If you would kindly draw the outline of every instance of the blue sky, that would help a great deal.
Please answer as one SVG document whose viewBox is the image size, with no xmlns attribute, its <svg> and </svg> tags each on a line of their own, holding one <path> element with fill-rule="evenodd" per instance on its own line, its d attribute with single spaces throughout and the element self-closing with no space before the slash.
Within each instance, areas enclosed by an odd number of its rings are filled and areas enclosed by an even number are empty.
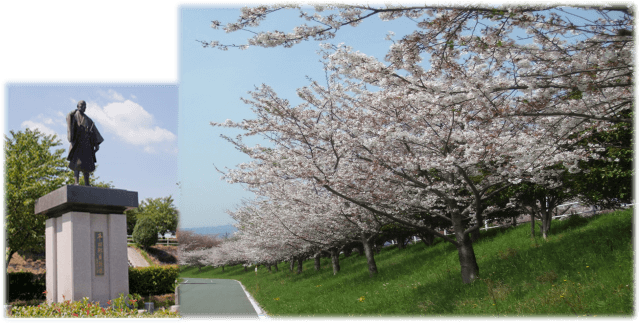
<svg viewBox="0 0 640 324">
<path fill-rule="evenodd" d="M 237 131 L 210 126 L 210 122 L 222 122 L 228 119 L 235 121 L 254 117 L 249 107 L 240 101 L 240 97 L 249 97 L 247 92 L 264 83 L 270 86 L 282 97 L 289 99 L 293 105 L 298 103 L 296 89 L 310 84 L 306 76 L 321 82 L 326 79 L 318 53 L 320 43 L 315 41 L 305 42 L 291 48 L 251 48 L 244 50 L 231 48 L 227 51 L 202 47 L 198 41 L 219 41 L 223 43 L 244 44 L 251 33 L 239 32 L 228 34 L 221 30 L 215 30 L 210 27 L 212 19 L 224 23 L 236 21 L 240 13 L 239 8 L 182 6 L 180 11 L 179 78 L 180 106 L 179 117 L 179 175 L 181 190 L 181 227 L 195 227 L 224 225 L 234 222 L 224 211 L 235 208 L 243 198 L 253 197 L 239 184 L 228 184 L 215 169 L 233 168 L 238 164 L 249 161 L 247 156 L 237 151 L 230 143 L 220 138 L 220 134 L 235 136 Z M 388 31 L 394 31 L 398 36 L 415 29 L 415 23 L 405 19 L 382 23 L 378 18 L 372 18 L 356 28 L 346 28 L 339 33 L 337 38 L 326 42 L 335 44 L 344 43 L 364 53 L 382 59 L 391 44 L 385 37 Z M 296 10 L 285 10 L 275 14 L 261 25 L 260 30 L 279 30 L 288 31 L 301 21 Z M 246 143 L 262 142 L 257 139 Z"/>
<path fill-rule="evenodd" d="M 65 115 L 74 110 L 79 100 L 85 100 L 87 104 L 86 114 L 94 121 L 105 140 L 97 153 L 97 168 L 94 174 L 99 177 L 99 181 L 110 182 L 117 188 L 138 192 L 139 199 L 178 196 L 177 169 L 178 139 L 177 135 L 178 95 L 177 85 L 130 85 L 90 84 L 35 84 L 11 83 L 6 87 L 5 134 L 12 130 L 37 129 L 48 135 L 55 135 L 62 140 L 62 148 L 68 149 Z"/>
</svg>

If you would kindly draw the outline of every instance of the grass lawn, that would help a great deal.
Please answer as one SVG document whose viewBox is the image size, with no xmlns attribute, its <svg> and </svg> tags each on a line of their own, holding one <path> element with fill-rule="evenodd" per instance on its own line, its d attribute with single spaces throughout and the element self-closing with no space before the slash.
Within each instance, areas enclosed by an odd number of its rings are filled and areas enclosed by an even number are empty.
<svg viewBox="0 0 640 324">
<path fill-rule="evenodd" d="M 548 240 L 530 238 L 530 226 L 526 224 L 515 228 L 482 231 L 481 239 L 473 245 L 480 270 L 480 279 L 466 286 L 461 280 L 457 251 L 452 244 L 440 241 L 435 246 L 427 247 L 422 243 L 408 245 L 404 251 L 393 246 L 385 248 L 375 256 L 379 275 L 369 278 L 365 257 L 355 253 L 346 258 L 340 257 L 341 272 L 333 276 L 330 259 L 322 259 L 322 270 L 315 271 L 312 260 L 304 261 L 302 274 L 290 273 L 288 263 L 279 263 L 279 271 L 270 273 L 261 265 L 256 276 L 253 267 L 246 272 L 242 266 L 225 267 L 225 272 L 220 268 L 183 268 L 180 275 L 184 278 L 208 278 L 235 279 L 241 282 L 271 317 L 286 316 L 436 316 L 449 315 L 488 316 L 505 315 L 514 316 L 533 315 L 588 316 L 633 316 L 633 260 L 632 209 L 595 216 L 589 219 L 579 218 L 553 222 Z"/>
</svg>

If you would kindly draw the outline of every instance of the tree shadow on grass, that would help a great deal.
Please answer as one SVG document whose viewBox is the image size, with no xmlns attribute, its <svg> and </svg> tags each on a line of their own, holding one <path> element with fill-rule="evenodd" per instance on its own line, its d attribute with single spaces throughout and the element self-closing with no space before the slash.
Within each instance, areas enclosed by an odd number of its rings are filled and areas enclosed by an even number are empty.
<svg viewBox="0 0 640 324">
<path fill-rule="evenodd" d="M 519 245 L 500 252 L 489 242 L 475 244 L 477 255 L 483 254 L 488 256 L 478 260 L 481 278 L 466 286 L 461 280 L 456 248 L 450 244 L 417 252 L 418 246 L 408 248 L 404 253 L 415 253 L 414 260 L 395 266 L 389 262 L 396 254 L 384 252 L 375 256 L 380 273 L 370 279 L 366 268 L 366 261 L 363 257 L 347 258 L 340 265 L 344 265 L 335 284 L 347 287 L 365 285 L 374 282 L 380 283 L 400 277 L 420 277 L 419 268 L 431 260 L 447 261 L 451 265 L 443 272 L 416 288 L 410 293 L 411 297 L 402 297 L 406 301 L 415 301 L 419 308 L 415 308 L 418 315 L 423 312 L 431 315 L 452 314 L 472 305 L 465 305 L 465 301 L 490 300 L 488 283 L 497 283 L 505 288 L 506 293 L 512 301 L 527 298 L 529 292 L 527 288 L 548 290 L 560 278 L 566 278 L 570 281 L 577 282 L 586 280 L 577 273 L 585 271 L 586 263 L 593 272 L 610 267 L 610 253 L 626 250 L 632 237 L 630 222 L 609 221 L 592 227 L 585 226 L 596 219 L 577 218 L 553 223 L 549 241 L 538 240 L 527 247 Z M 553 313 L 570 314 L 574 311 L 564 304 L 553 305 Z M 504 228 L 488 232 L 484 239 L 507 233 L 516 228 Z M 582 307 L 590 307 L 587 301 Z"/>
<path fill-rule="evenodd" d="M 595 227 L 585 227 L 590 220 L 556 223 L 555 239 L 525 248 L 514 249 L 512 253 L 496 253 L 478 262 L 480 270 L 480 278 L 503 282 L 513 289 L 510 293 L 515 300 L 525 298 L 526 292 L 520 288 L 528 285 L 549 284 L 549 290 L 558 278 L 566 278 L 570 281 L 577 282 L 586 280 L 578 274 L 587 270 L 591 271 L 608 270 L 611 266 L 611 253 L 627 249 L 632 236 L 630 222 L 608 222 Z M 449 314 L 456 308 L 455 304 L 467 299 L 475 299 L 490 298 L 486 281 L 478 280 L 468 285 L 462 284 L 459 276 L 452 273 L 435 282 L 430 282 L 417 290 L 420 295 L 430 297 L 431 309 L 434 313 Z M 554 277 L 546 279 L 548 273 L 553 273 Z M 572 314 L 568 307 L 566 314 Z M 431 297 L 435 291 L 438 296 Z M 479 250 L 487 247 L 480 247 Z"/>
</svg>

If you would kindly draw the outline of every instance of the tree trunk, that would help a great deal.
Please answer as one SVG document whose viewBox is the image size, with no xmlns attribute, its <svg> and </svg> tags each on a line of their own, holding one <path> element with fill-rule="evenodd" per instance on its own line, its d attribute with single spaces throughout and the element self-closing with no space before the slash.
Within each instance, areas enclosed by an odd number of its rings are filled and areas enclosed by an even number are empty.
<svg viewBox="0 0 640 324">
<path fill-rule="evenodd" d="M 426 246 L 431 246 L 433 245 L 434 237 L 436 237 L 432 234 L 428 232 L 423 232 L 419 234 L 419 236 L 420 238 Z"/>
<path fill-rule="evenodd" d="M 530 211 L 530 215 L 531 219 L 530 218 L 531 224 L 531 237 L 535 237 L 535 215 L 533 211 Z"/>
<path fill-rule="evenodd" d="M 3 298 L 2 298 L 5 302 L 5 304 L 9 304 L 9 295 L 11 292 L 10 285 L 11 281 L 9 277 L 8 269 L 9 267 L 9 263 L 15 252 L 10 248 L 4 261 L 6 261 L 2 269 L 2 273 L 4 276 L 4 281 L 2 284 L 2 290 Z M 6 243 L 7 231 L 6 229 L 3 229 L 4 234 L 3 238 L 3 242 Z"/>
<path fill-rule="evenodd" d="M 7 272 L 7 268 L 8 264 L 5 264 L 5 265 L 2 270 L 3 277 L 4 281 L 2 284 L 2 292 L 3 298 L 1 298 L 5 301 L 5 305 L 9 303 L 9 294 L 12 292 L 9 290 L 9 286 L 11 282 L 9 278 L 9 273 Z"/>
<path fill-rule="evenodd" d="M 463 283 L 467 284 L 473 282 L 479 275 L 479 268 L 477 264 L 471 240 L 467 235 L 463 235 L 465 236 L 459 244 L 457 248 L 458 250 L 460 266 L 461 266 L 461 274 Z"/>
<path fill-rule="evenodd" d="M 546 196 L 540 200 L 541 208 L 541 215 L 543 220 L 542 225 L 541 232 L 542 230 L 543 238 L 546 240 L 550 231 L 551 223 L 553 216 L 553 210 L 555 207 L 557 200 L 553 197 Z"/>
<path fill-rule="evenodd" d="M 247 272 L 248 270 L 246 264 L 244 267 L 244 271 Z"/>
<path fill-rule="evenodd" d="M 225 265 L 221 266 L 222 270 L 223 273 L 224 271 L 224 266 Z"/>
<path fill-rule="evenodd" d="M 274 268 L 275 272 L 278 272 L 279 271 L 278 266 L 278 264 L 277 260 L 274 264 Z"/>
<path fill-rule="evenodd" d="M 374 255 L 372 247 L 371 240 L 367 238 L 365 234 L 361 234 L 361 240 L 367 261 L 368 268 L 370 277 L 372 277 L 378 273 L 377 267 L 375 262 Z"/>
<path fill-rule="evenodd" d="M 271 264 L 268 263 L 267 265 L 267 269 L 270 274 L 272 270 L 271 269 Z"/>
<path fill-rule="evenodd" d="M 314 255 L 314 263 L 315 269 L 316 271 L 320 271 L 321 265 L 321 253 L 319 252 Z"/>
<path fill-rule="evenodd" d="M 481 205 L 477 205 L 478 209 L 475 216 L 476 224 L 480 225 L 484 224 L 484 218 L 482 215 L 484 208 L 481 207 Z M 480 226 L 478 226 L 478 228 L 472 231 L 471 234 L 471 243 L 473 243 L 477 242 L 480 238 Z M 457 229 L 454 229 L 456 232 L 457 233 Z"/>
<path fill-rule="evenodd" d="M 405 247 L 405 236 L 403 235 L 399 235 L 396 237 L 397 245 L 397 246 L 399 250 L 403 250 Z"/>
<path fill-rule="evenodd" d="M 517 217 L 519 216 L 513 216 L 512 221 L 512 226 L 515 227 L 517 226 Z"/>
<path fill-rule="evenodd" d="M 458 252 L 461 269 L 461 275 L 463 283 L 469 284 L 479 277 L 479 268 L 476 259 L 471 239 L 468 234 L 464 234 L 465 228 L 462 222 L 462 215 L 453 212 L 451 216 L 457 244 L 456 245 Z"/>
<path fill-rule="evenodd" d="M 349 245 L 348 244 L 345 248 L 344 247 L 342 251 L 344 254 L 345 258 L 350 256 L 352 252 L 352 247 Z"/>
<path fill-rule="evenodd" d="M 290 267 L 289 265 L 290 271 L 291 272 L 293 272 L 295 263 L 295 258 L 292 258 L 290 262 Z"/>
<path fill-rule="evenodd" d="M 480 228 L 478 228 L 470 233 L 471 235 L 471 242 L 473 243 L 477 242 L 480 238 Z"/>
<path fill-rule="evenodd" d="M 551 224 L 553 219 L 552 220 L 552 215 L 550 214 L 548 218 L 547 226 L 546 231 L 548 233 L 550 233 Z"/>
<path fill-rule="evenodd" d="M 304 258 L 301 257 L 297 258 L 297 274 L 301 274 L 302 272 L 302 267 L 303 259 Z"/>
<path fill-rule="evenodd" d="M 334 247 L 330 249 L 332 264 L 333 270 L 333 274 L 336 275 L 340 270 L 339 260 L 339 256 L 338 249 Z"/>
<path fill-rule="evenodd" d="M 7 272 L 7 268 L 9 265 L 7 262 L 3 268 L 2 266 L 2 275 L 3 275 L 2 279 L 4 279 L 2 283 L 2 300 L 4 300 L 6 305 L 7 303 L 8 305 L 9 297 L 9 282 L 10 284 L 9 277 L 9 273 Z"/>
<path fill-rule="evenodd" d="M 547 210 L 542 213 L 542 219 L 541 232 L 544 239 L 547 240 L 552 218 L 551 213 L 551 212 Z"/>
<path fill-rule="evenodd" d="M 364 247 L 362 245 L 358 244 L 357 246 L 356 244 L 356 249 L 358 250 L 359 256 L 363 256 L 364 254 Z"/>
</svg>

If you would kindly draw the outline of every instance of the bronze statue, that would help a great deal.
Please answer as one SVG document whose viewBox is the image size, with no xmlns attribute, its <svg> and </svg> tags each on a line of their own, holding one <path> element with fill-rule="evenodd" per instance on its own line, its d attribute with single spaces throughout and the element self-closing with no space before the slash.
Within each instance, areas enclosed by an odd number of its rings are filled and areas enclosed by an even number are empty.
<svg viewBox="0 0 640 324">
<path fill-rule="evenodd" d="M 77 109 L 69 113 L 66 118 L 67 124 L 67 133 L 70 144 L 67 160 L 69 160 L 69 168 L 74 171 L 75 186 L 79 184 L 79 172 L 83 172 L 85 186 L 90 186 L 89 176 L 95 169 L 96 158 L 95 154 L 98 150 L 100 145 L 104 140 L 100 134 L 93 121 L 87 116 L 84 113 L 86 109 L 86 102 L 82 100 L 77 103 Z"/>
</svg>

